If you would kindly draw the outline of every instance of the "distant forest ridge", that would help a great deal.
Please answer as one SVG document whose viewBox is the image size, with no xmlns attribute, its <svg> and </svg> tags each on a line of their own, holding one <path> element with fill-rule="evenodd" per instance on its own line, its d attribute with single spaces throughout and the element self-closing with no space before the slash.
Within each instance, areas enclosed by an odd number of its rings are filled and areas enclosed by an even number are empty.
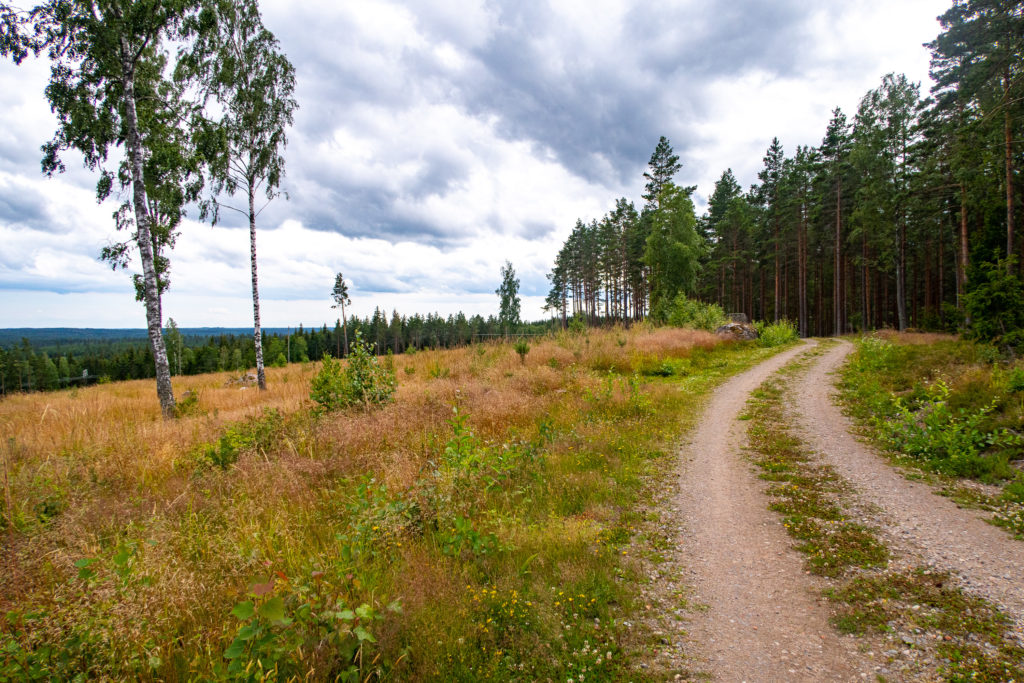
<svg viewBox="0 0 1024 683">
<path fill-rule="evenodd" d="M 106 381 L 153 378 L 156 366 L 143 329 L 18 328 L 0 330 L 0 395 L 23 391 L 45 391 Z M 402 316 L 394 311 L 389 319 L 379 307 L 371 317 L 349 317 L 344 328 L 340 320 L 331 327 L 264 328 L 261 336 L 263 355 L 271 365 L 282 366 L 290 362 L 320 361 L 325 354 L 344 356 L 357 334 L 378 354 L 409 352 L 425 348 L 446 348 L 504 336 L 531 336 L 548 332 L 558 324 L 553 320 L 504 326 L 493 316 L 456 314 L 444 317 L 439 314 Z M 172 375 L 191 375 L 221 371 L 243 371 L 256 367 L 252 328 L 178 328 L 170 324 L 164 331 Z"/>
<path fill-rule="evenodd" d="M 56 328 L 0 328 L 0 347 L 7 347 L 21 343 L 23 339 L 27 339 L 33 347 L 38 349 L 66 344 L 75 344 L 92 342 L 137 341 L 146 342 L 148 331 L 144 328 L 84 328 L 58 327 Z M 210 327 L 178 328 L 182 335 L 188 339 L 227 335 L 251 335 L 253 331 L 251 327 Z M 287 334 L 291 328 L 262 328 L 265 334 Z"/>
</svg>

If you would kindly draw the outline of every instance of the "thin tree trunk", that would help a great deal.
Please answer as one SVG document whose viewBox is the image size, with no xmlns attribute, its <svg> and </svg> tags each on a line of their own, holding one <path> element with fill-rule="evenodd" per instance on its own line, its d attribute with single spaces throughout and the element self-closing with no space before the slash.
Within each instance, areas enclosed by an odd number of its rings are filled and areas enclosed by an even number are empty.
<svg viewBox="0 0 1024 683">
<path fill-rule="evenodd" d="M 837 187 L 836 216 L 834 258 L 833 288 L 834 328 L 834 336 L 841 336 L 841 209 L 842 187 L 841 182 Z"/>
<path fill-rule="evenodd" d="M 959 249 L 958 276 L 957 305 L 959 310 L 964 311 L 963 296 L 966 290 L 967 270 L 969 263 L 968 223 L 967 197 L 965 183 L 960 183 L 960 202 Z"/>
<path fill-rule="evenodd" d="M 870 286 L 868 256 L 868 250 L 866 236 L 866 231 L 862 231 L 862 265 L 861 269 L 862 283 L 861 301 L 862 305 L 861 318 L 861 330 L 863 331 L 869 328 L 869 304 Z"/>
<path fill-rule="evenodd" d="M 344 357 L 347 357 L 349 353 L 349 348 L 347 336 L 347 323 L 345 311 L 345 306 L 344 301 L 341 302 L 342 318 L 343 335 L 344 343 Z"/>
<path fill-rule="evenodd" d="M 1015 253 L 1014 248 L 1015 231 L 1014 208 L 1013 161 L 1012 123 L 1009 98 L 1010 92 L 1010 79 L 1009 66 L 1007 66 L 1004 75 L 1004 127 L 1006 202 L 1007 210 L 1007 259 L 1013 257 Z M 1012 263 L 1007 263 L 1008 272 L 1012 271 Z"/>
<path fill-rule="evenodd" d="M 254 319 L 254 338 L 257 372 L 258 388 L 262 391 L 267 390 L 266 383 L 261 334 L 261 325 L 258 286 L 256 236 L 256 218 L 254 202 L 255 190 L 255 181 L 250 178 L 248 188 L 250 243 L 251 277 Z"/>
<path fill-rule="evenodd" d="M 808 337 L 808 323 L 807 280 L 807 246 L 806 223 L 806 206 L 801 202 L 800 213 L 800 222 L 798 230 L 798 272 L 797 276 L 799 329 L 801 337 Z"/>
<path fill-rule="evenodd" d="M 906 292 L 906 230 L 901 217 L 898 232 L 898 251 L 896 277 L 896 306 L 898 319 L 897 322 L 899 331 L 904 331 L 907 327 Z"/>
<path fill-rule="evenodd" d="M 144 296 L 146 312 L 148 336 L 154 360 L 158 397 L 164 418 L 172 418 L 175 413 L 175 401 L 171 382 L 169 362 L 163 337 L 160 294 L 156 271 L 150 216 L 147 207 L 144 180 L 142 149 L 135 102 L 134 79 L 134 65 L 131 60 L 132 51 L 126 40 L 121 40 L 122 72 L 121 80 L 125 98 L 125 123 L 127 130 L 126 150 L 131 165 L 132 179 L 133 206 L 136 218 L 137 238 L 143 272 Z"/>
<path fill-rule="evenodd" d="M 779 323 L 780 317 L 781 291 L 781 280 L 780 276 L 781 272 L 779 250 L 779 225 L 778 218 L 776 215 L 774 226 L 774 297 L 774 307 L 773 314 L 775 323 Z M 777 208 L 773 210 L 777 211 Z"/>
<path fill-rule="evenodd" d="M 945 279 L 944 276 L 944 262 L 945 258 L 944 249 L 944 240 L 940 231 L 938 255 L 937 291 L 936 304 L 939 323 L 944 326 L 944 315 L 943 308 Z"/>
</svg>

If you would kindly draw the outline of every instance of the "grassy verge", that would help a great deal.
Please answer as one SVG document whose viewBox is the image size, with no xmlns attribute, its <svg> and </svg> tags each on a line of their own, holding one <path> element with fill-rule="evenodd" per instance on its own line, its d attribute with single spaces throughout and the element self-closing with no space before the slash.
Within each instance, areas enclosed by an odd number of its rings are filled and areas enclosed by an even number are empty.
<svg viewBox="0 0 1024 683">
<path fill-rule="evenodd" d="M 630 546 L 641 520 L 636 510 L 653 478 L 668 470 L 672 441 L 696 413 L 703 396 L 717 381 L 775 352 L 751 345 L 724 344 L 711 334 L 639 328 L 541 340 L 520 358 L 513 346 L 499 344 L 395 357 L 399 386 L 395 403 L 381 410 L 313 416 L 307 398 L 314 367 L 273 370 L 266 395 L 225 384 L 227 376 L 188 378 L 199 398 L 182 419 L 163 423 L 149 405 L 151 387 L 138 382 L 0 402 L 0 420 L 9 439 L 3 446 L 7 504 L 0 557 L 0 680 L 132 679 L 137 680 L 617 680 L 630 677 L 642 654 L 644 634 L 626 625 L 638 609 L 637 564 Z"/>
<path fill-rule="evenodd" d="M 876 529 L 858 520 L 866 516 L 842 479 L 828 466 L 822 463 L 795 434 L 782 406 L 791 381 L 825 348 L 824 344 L 798 358 L 759 388 L 748 404 L 749 430 L 753 459 L 770 485 L 771 508 L 782 515 L 782 523 L 806 557 L 808 570 L 828 578 L 830 585 L 826 593 L 836 611 L 832 623 L 842 632 L 864 636 L 869 641 L 866 647 L 883 650 L 886 662 L 878 668 L 881 679 L 907 671 L 948 681 L 997 681 L 1020 680 L 1024 677 L 1024 650 L 1014 638 L 1011 621 L 989 603 L 965 593 L 946 575 L 926 568 L 898 567 Z"/>
<path fill-rule="evenodd" d="M 867 435 L 898 465 L 916 476 L 927 479 L 960 504 L 992 511 L 991 521 L 1024 540 L 1024 437 L 1024 366 L 1001 359 L 992 347 L 970 342 L 925 335 L 906 334 L 863 338 L 843 371 L 841 387 L 844 401 Z"/>
</svg>

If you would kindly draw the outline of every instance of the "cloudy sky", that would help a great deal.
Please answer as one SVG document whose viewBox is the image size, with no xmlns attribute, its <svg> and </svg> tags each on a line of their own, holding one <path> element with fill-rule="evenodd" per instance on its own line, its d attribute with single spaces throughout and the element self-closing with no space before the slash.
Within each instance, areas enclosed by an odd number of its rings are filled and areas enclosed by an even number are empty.
<svg viewBox="0 0 1024 683">
<path fill-rule="evenodd" d="M 623 195 L 641 204 L 642 173 L 660 135 L 668 136 L 684 165 L 677 182 L 696 185 L 700 208 L 718 176 L 731 166 L 744 187 L 754 181 L 767 145 L 777 135 L 789 154 L 798 144 L 819 144 L 831 111 L 837 105 L 852 115 L 861 96 L 889 72 L 902 72 L 928 87 L 926 49 L 950 0 L 676 0 L 560 0 L 548 3 L 523 0 L 311 1 L 263 0 L 264 20 L 297 68 L 299 110 L 288 140 L 286 192 L 260 216 L 259 248 L 264 325 L 318 325 L 336 319 L 328 298 L 336 271 L 350 280 L 355 314 L 373 311 L 496 313 L 500 265 L 508 258 L 522 281 L 524 318 L 537 320 L 547 287 L 545 274 L 577 218 L 600 218 Z M 112 272 L 96 259 L 102 247 L 117 238 L 111 216 L 115 202 L 96 205 L 93 176 L 69 153 L 67 174 L 47 180 L 39 171 L 40 148 L 56 127 L 43 93 L 49 70 L 44 60 L 27 61 L 21 67 L 0 63 L 0 327 L 143 327 L 146 319 L 125 272 Z M 251 325 L 247 229 L 236 221 L 214 227 L 187 220 L 172 258 L 172 285 L 163 310 L 183 327 Z"/>
</svg>

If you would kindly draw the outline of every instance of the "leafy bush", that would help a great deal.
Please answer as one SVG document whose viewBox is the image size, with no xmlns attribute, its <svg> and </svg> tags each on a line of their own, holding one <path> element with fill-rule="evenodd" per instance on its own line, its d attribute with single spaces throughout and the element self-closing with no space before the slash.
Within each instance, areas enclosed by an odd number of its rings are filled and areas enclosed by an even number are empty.
<svg viewBox="0 0 1024 683">
<path fill-rule="evenodd" d="M 586 330 L 587 326 L 585 316 L 580 313 L 576 313 L 568 320 L 568 329 L 571 334 L 583 334 Z"/>
<path fill-rule="evenodd" d="M 288 577 L 281 574 L 267 582 L 252 585 L 247 599 L 237 603 L 230 613 L 239 623 L 233 639 L 222 655 L 228 664 L 219 664 L 219 677 L 225 680 L 253 681 L 258 680 L 293 680 L 301 677 L 303 654 L 335 660 L 333 680 L 357 682 L 379 677 L 382 671 L 376 658 L 368 656 L 377 641 L 371 629 L 386 616 L 370 603 L 350 604 L 346 597 L 351 583 L 343 571 L 333 567 L 333 571 L 313 571 L 309 578 Z M 401 605 L 396 600 L 386 607 L 387 612 L 401 613 Z"/>
<path fill-rule="evenodd" d="M 237 461 L 240 453 L 244 451 L 267 451 L 277 443 L 285 429 L 285 417 L 276 409 L 265 409 L 263 414 L 247 421 L 227 428 L 217 441 L 202 448 L 202 458 L 211 465 L 225 470 Z"/>
<path fill-rule="evenodd" d="M 1024 393 L 1024 368 L 1019 367 L 1015 367 L 1008 372 L 1005 377 L 1006 387 L 1007 391 L 1011 393 Z"/>
<path fill-rule="evenodd" d="M 183 417 L 197 415 L 201 413 L 199 406 L 199 392 L 196 390 L 187 390 L 176 403 L 175 408 L 175 417 Z"/>
<path fill-rule="evenodd" d="M 396 377 L 393 365 L 389 362 L 382 364 L 377 357 L 370 353 L 369 346 L 361 339 L 361 334 L 357 331 L 348 362 L 344 365 L 325 354 L 320 370 L 311 382 L 311 397 L 325 411 L 334 411 L 361 404 L 365 410 L 372 406 L 386 404 L 392 400 L 396 387 Z"/>
<path fill-rule="evenodd" d="M 525 363 L 525 358 L 528 353 L 530 349 L 530 345 L 523 339 L 520 339 L 515 342 L 514 347 L 515 352 L 519 355 L 521 363 Z"/>
<path fill-rule="evenodd" d="M 797 341 L 799 337 L 798 333 L 793 323 L 787 320 L 782 320 L 777 323 L 757 325 L 759 334 L 758 341 L 758 345 L 764 347 L 774 347 L 779 346 Z"/>
<path fill-rule="evenodd" d="M 902 398 L 895 398 L 896 418 L 876 418 L 875 423 L 882 427 L 885 440 L 895 450 L 924 462 L 929 468 L 949 475 L 977 478 L 1005 478 L 1012 473 L 1005 459 L 996 455 L 986 456 L 986 451 L 1009 449 L 1020 446 L 1020 437 L 1005 429 L 991 431 L 983 428 L 983 423 L 996 406 L 995 401 L 978 409 L 953 411 L 948 402 L 950 391 L 945 382 L 939 380 L 926 389 L 926 398 L 918 410 L 911 410 Z"/>
<path fill-rule="evenodd" d="M 664 318 L 669 325 L 677 327 L 685 327 L 713 331 L 727 321 L 724 311 L 718 304 L 703 302 L 687 298 L 684 294 L 679 294 L 671 301 L 663 312 Z"/>
</svg>

